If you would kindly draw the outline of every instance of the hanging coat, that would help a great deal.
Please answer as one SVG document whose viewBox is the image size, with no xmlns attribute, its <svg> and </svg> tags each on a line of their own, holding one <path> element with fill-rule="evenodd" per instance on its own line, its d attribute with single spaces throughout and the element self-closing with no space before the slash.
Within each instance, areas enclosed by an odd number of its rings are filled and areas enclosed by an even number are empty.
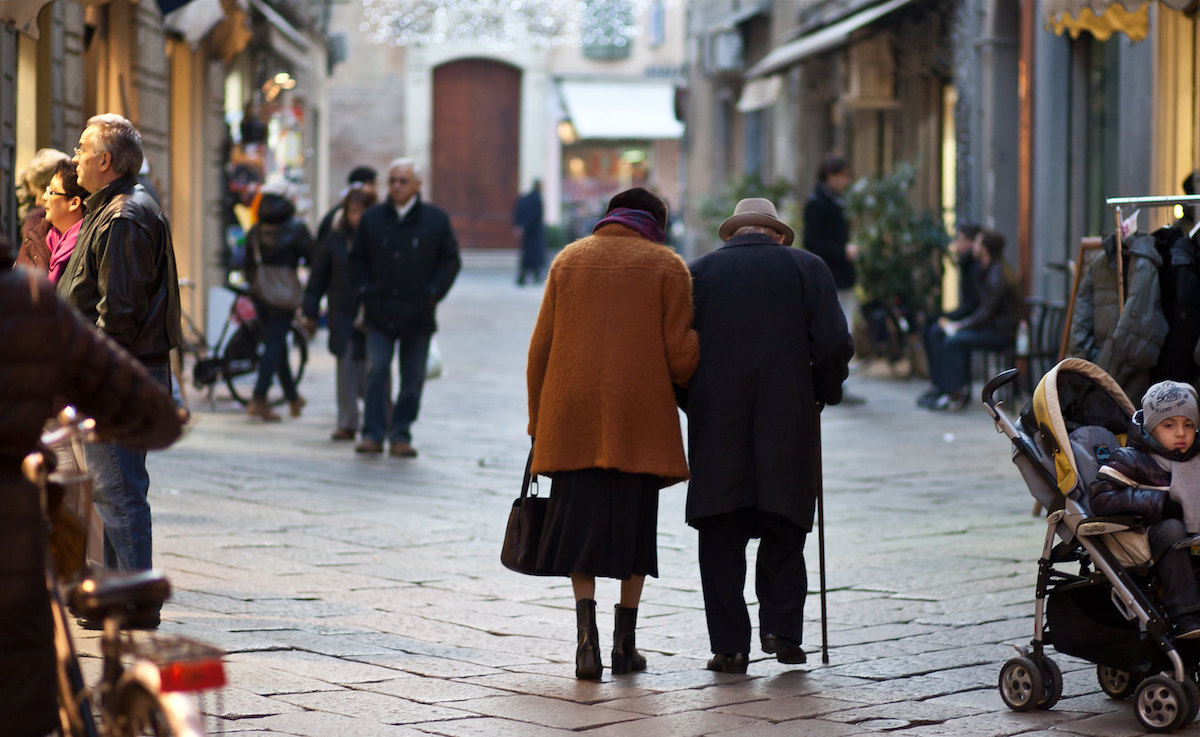
<svg viewBox="0 0 1200 737">
<path fill-rule="evenodd" d="M 1113 377 L 1136 406 L 1150 384 L 1149 371 L 1157 363 L 1168 329 L 1167 321 L 1163 314 L 1159 275 L 1162 260 L 1151 235 L 1137 235 L 1127 241 L 1127 264 L 1124 268 L 1126 283 L 1124 310 L 1119 306 L 1116 270 L 1116 241 L 1114 236 L 1105 237 L 1102 250 L 1090 256 L 1076 295 L 1070 330 L 1070 354 L 1096 363 Z"/>
<path fill-rule="evenodd" d="M 684 401 L 689 427 L 689 457 L 692 473 L 686 509 L 687 522 L 748 507 L 780 515 L 811 531 L 817 491 L 820 487 L 819 404 L 838 404 L 854 349 L 829 268 L 815 254 L 778 244 L 766 236 L 753 234 L 733 237 L 723 247 L 692 262 L 695 323 L 700 342 L 700 360 Z"/>
</svg>

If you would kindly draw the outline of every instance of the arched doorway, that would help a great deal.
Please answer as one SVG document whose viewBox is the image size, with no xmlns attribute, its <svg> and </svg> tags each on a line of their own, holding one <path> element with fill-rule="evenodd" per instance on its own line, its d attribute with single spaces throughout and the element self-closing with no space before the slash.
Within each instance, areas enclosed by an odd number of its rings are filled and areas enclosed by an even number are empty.
<svg viewBox="0 0 1200 737">
<path fill-rule="evenodd" d="M 449 213 L 461 248 L 509 248 L 518 245 L 511 226 L 511 210 L 518 193 L 519 137 L 521 70 L 506 64 L 480 59 L 467 59 L 440 65 L 433 72 L 432 166 L 429 178 L 434 203 Z"/>
</svg>

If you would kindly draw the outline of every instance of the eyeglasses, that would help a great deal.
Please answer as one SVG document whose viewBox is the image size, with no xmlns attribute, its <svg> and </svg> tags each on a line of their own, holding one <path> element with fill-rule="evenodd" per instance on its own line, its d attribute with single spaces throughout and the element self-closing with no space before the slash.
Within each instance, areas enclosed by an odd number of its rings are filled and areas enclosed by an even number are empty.
<svg viewBox="0 0 1200 737">
<path fill-rule="evenodd" d="M 45 190 L 45 194 L 47 197 L 52 196 L 59 196 L 66 197 L 67 193 L 63 192 L 53 191 L 48 185 Z"/>
</svg>

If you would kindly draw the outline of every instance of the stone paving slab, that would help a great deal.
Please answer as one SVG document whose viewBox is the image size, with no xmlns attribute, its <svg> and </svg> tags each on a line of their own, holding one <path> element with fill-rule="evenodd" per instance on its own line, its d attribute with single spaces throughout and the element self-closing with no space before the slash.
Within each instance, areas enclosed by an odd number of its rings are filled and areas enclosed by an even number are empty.
<svg viewBox="0 0 1200 737">
<path fill-rule="evenodd" d="M 684 484 L 664 490 L 660 497 L 659 578 L 648 580 L 639 617 L 639 644 L 650 660 L 647 672 L 587 682 L 573 678 L 574 613 L 568 580 L 519 576 L 499 566 L 503 527 L 527 454 L 524 363 L 541 291 L 516 288 L 506 271 L 468 268 L 438 313 L 445 375 L 427 383 L 420 421 L 414 428 L 418 459 L 356 458 L 351 445 L 327 440 L 334 423 L 333 363 L 319 334 L 300 389 L 310 401 L 303 417 L 272 425 L 251 422 L 219 387 L 213 400 L 194 403 L 195 420 L 177 447 L 150 455 L 156 562 L 172 578 L 175 594 L 164 610 L 163 632 L 190 635 L 227 649 L 231 686 L 205 704 L 214 733 L 287 737 L 649 735 L 1000 737 L 1019 735 L 1116 737 L 1141 733 L 1129 705 L 1103 696 L 1090 663 L 1061 656 L 1065 696 L 1054 711 L 1017 714 L 1005 708 L 995 687 L 1001 665 L 1031 638 L 1035 575 L 1046 523 L 1030 514 L 1033 501 L 1010 460 L 1010 448 L 977 405 L 959 413 L 926 413 L 913 405 L 924 385 L 872 367 L 848 380 L 865 405 L 829 407 L 823 415 L 829 664 L 822 664 L 816 533 L 809 537 L 810 596 L 805 611 L 806 666 L 786 666 L 756 651 L 745 677 L 711 673 L 702 668 L 709 654 L 693 532 L 683 521 Z M 602 652 L 607 662 L 617 584 L 598 582 Z M 97 674 L 96 637 L 79 633 L 88 677 Z M 753 581 L 745 594 L 756 614 Z M 1178 734 L 1200 735 L 1195 725 Z"/>
</svg>

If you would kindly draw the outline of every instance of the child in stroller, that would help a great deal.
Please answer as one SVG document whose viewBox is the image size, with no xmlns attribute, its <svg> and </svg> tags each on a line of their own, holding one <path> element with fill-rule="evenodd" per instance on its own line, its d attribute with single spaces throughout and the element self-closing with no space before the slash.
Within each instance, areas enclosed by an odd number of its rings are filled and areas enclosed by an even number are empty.
<svg viewBox="0 0 1200 737">
<path fill-rule="evenodd" d="M 1145 395 L 1142 408 L 1133 416 L 1126 446 L 1115 450 L 1089 489 L 1091 512 L 1101 516 L 1131 514 L 1139 515 L 1145 523 L 1151 553 L 1156 561 L 1154 568 L 1162 589 L 1162 602 L 1171 623 L 1171 635 L 1178 639 L 1200 638 L 1200 600 L 1189 550 L 1175 546 L 1187 538 L 1189 533 L 1200 532 L 1200 505 L 1188 498 L 1192 493 L 1200 495 L 1200 488 L 1186 488 L 1200 481 L 1199 447 L 1195 443 L 1196 427 L 1200 422 L 1195 389 L 1186 383 L 1163 381 L 1152 386 Z M 1190 467 L 1183 472 L 1173 471 L 1180 463 Z M 1181 501 L 1190 502 L 1187 515 Z"/>
<path fill-rule="evenodd" d="M 1135 718 L 1149 732 L 1171 732 L 1192 722 L 1200 711 L 1198 677 L 1200 639 L 1182 639 L 1174 633 L 1161 595 L 1163 576 L 1152 553 L 1145 526 L 1161 521 L 1161 506 L 1157 517 L 1099 515 L 1090 506 L 1089 491 L 1101 467 L 1109 466 L 1110 474 L 1120 473 L 1110 463 L 1129 436 L 1140 432 L 1130 424 L 1136 409 L 1114 379 L 1093 363 L 1077 358 L 1066 358 L 1040 379 L 1032 400 L 1019 417 L 1011 417 L 994 395 L 1001 387 L 1017 378 L 1013 368 L 996 375 L 983 389 L 982 399 L 997 428 L 1012 442 L 1012 458 L 1032 495 L 1046 511 L 1046 532 L 1038 562 L 1032 640 L 1001 668 L 998 686 L 1003 700 L 1014 712 L 1053 708 L 1063 693 L 1063 674 L 1046 647 L 1094 663 L 1101 690 L 1115 699 L 1133 697 Z M 1184 487 L 1184 469 L 1197 468 L 1197 495 L 1200 499 L 1200 464 L 1176 464 L 1175 486 Z M 1149 425 L 1152 431 L 1160 422 L 1156 414 Z M 1183 540 L 1186 547 L 1197 538 Z"/>
</svg>

